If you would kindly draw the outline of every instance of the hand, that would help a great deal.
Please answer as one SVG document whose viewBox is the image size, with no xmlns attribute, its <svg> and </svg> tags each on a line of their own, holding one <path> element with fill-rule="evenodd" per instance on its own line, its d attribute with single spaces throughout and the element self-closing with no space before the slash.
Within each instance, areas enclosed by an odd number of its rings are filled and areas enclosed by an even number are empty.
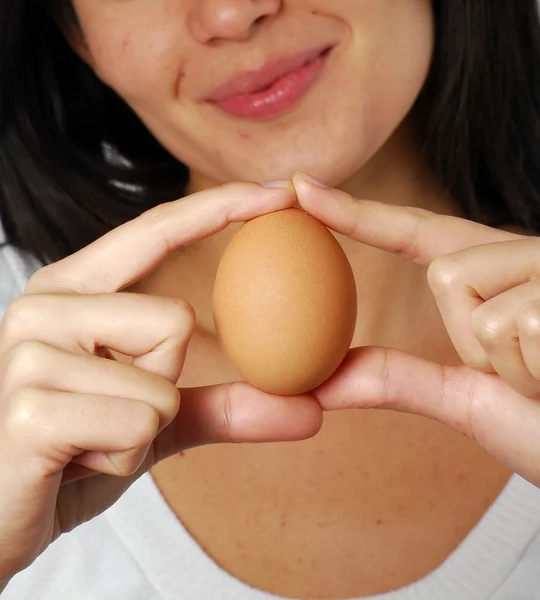
<svg viewBox="0 0 540 600">
<path fill-rule="evenodd" d="M 226 227 L 230 222 L 247 220 L 264 213 L 292 206 L 296 199 L 293 189 L 267 189 L 251 183 L 221 187 L 149 210 L 140 217 L 116 229 L 74 255 L 38 271 L 31 279 L 24 295 L 9 306 L 0 328 L 0 575 L 1 582 L 31 563 L 55 538 L 109 507 L 139 475 L 158 461 L 189 447 L 216 442 L 273 441 L 302 439 L 314 435 L 322 424 L 321 408 L 312 397 L 282 398 L 265 394 L 242 383 L 178 390 L 176 386 L 194 325 L 193 309 L 182 300 L 119 292 L 151 272 L 172 252 Z M 134 357 L 131 365 L 115 361 L 108 349 Z"/>
<path fill-rule="evenodd" d="M 435 214 L 425 210 L 354 199 L 340 191 L 316 187 L 300 175 L 294 181 L 300 205 L 330 228 L 368 245 L 403 256 L 428 267 L 427 277 L 450 337 L 464 364 L 458 367 L 437 364 L 394 349 L 362 348 L 352 350 L 336 374 L 314 393 L 325 410 L 351 408 L 383 408 L 419 414 L 440 421 L 469 436 L 514 471 L 536 485 L 540 485 L 540 278 L 540 239 L 494 229 L 463 219 Z"/>
</svg>

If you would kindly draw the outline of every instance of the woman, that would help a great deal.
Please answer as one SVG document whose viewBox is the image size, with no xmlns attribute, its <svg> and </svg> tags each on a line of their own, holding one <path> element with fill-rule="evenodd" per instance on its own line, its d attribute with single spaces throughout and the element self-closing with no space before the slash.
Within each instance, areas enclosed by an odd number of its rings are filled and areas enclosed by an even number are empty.
<svg viewBox="0 0 540 600">
<path fill-rule="evenodd" d="M 241 599 L 302 598 L 469 599 L 536 598 L 540 584 L 540 430 L 538 338 L 538 262 L 540 133 L 540 34 L 535 0 L 458 2 L 446 0 L 193 0 L 36 2 L 13 0 L 0 8 L 1 63 L 0 209 L 6 238 L 2 256 L 2 302 L 6 307 L 0 337 L 0 574 L 6 598 L 184 598 Z M 314 392 L 291 400 L 264 394 L 245 385 L 219 348 L 211 312 L 212 282 L 224 247 L 243 221 L 297 204 L 335 230 L 357 280 L 359 316 L 351 353 L 334 376 Z M 227 445 L 217 442 L 268 442 Z"/>
</svg>

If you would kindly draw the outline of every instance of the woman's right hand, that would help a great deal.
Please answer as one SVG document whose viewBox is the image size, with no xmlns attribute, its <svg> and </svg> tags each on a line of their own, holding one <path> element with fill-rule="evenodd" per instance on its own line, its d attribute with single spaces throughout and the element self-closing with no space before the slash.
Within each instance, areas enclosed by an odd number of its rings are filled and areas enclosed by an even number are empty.
<svg viewBox="0 0 540 600">
<path fill-rule="evenodd" d="M 314 435 L 322 424 L 321 408 L 310 395 L 292 400 L 268 395 L 240 382 L 178 391 L 176 387 L 194 324 L 194 310 L 183 300 L 119 292 L 150 273 L 172 252 L 223 229 L 231 222 L 248 220 L 259 215 L 292 206 L 297 199 L 292 188 L 274 189 L 252 184 L 231 184 L 154 208 L 110 232 L 78 253 L 39 270 L 31 279 L 23 296 L 9 306 L 0 328 L 0 581 L 5 581 L 30 564 L 59 535 L 94 517 L 114 503 L 136 478 L 155 463 L 188 447 L 218 442 L 299 440 Z M 116 361 L 108 349 L 133 357 L 131 365 Z"/>
</svg>

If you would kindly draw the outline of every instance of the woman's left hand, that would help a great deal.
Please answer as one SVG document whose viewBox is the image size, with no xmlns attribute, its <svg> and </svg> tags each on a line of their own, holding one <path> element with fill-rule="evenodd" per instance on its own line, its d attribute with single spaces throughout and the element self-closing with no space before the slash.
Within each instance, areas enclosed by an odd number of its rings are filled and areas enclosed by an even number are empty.
<svg viewBox="0 0 540 600">
<path fill-rule="evenodd" d="M 394 349 L 367 347 L 351 350 L 343 364 L 329 380 L 314 392 L 325 411 L 352 408 L 383 408 L 418 414 L 438 420 L 469 436 L 514 471 L 540 487 L 540 238 L 501 231 L 460 218 L 440 215 L 419 209 L 354 199 L 340 191 L 318 187 L 298 175 L 294 181 L 301 207 L 336 231 L 371 246 L 403 256 L 427 267 L 428 281 L 451 339 L 464 364 L 460 366 L 441 365 Z"/>
</svg>

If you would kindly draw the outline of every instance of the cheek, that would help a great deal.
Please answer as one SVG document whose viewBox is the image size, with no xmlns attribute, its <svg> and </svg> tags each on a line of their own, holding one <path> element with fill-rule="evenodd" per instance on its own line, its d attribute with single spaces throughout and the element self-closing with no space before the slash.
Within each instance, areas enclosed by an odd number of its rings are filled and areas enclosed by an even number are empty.
<svg viewBox="0 0 540 600">
<path fill-rule="evenodd" d="M 365 63 L 360 71 L 366 74 L 357 90 L 359 97 L 364 96 L 364 117 L 370 120 L 371 133 L 378 139 L 387 137 L 407 115 L 417 98 L 426 80 L 433 52 L 433 18 L 430 3 L 425 0 L 400 0 L 397 5 L 408 6 L 408 10 L 397 11 L 381 25 L 378 36 L 369 38 L 371 47 L 363 53 Z M 363 82 L 364 94 L 361 88 Z"/>
<path fill-rule="evenodd" d="M 105 21 L 93 23 L 85 29 L 85 37 L 93 69 L 102 80 L 128 101 L 143 104 L 153 103 L 157 100 L 167 100 L 177 92 L 182 72 L 182 46 L 178 43 L 181 35 L 176 28 L 164 23 L 148 24 L 144 27 L 139 24 L 120 24 L 117 20 L 109 22 Z"/>
</svg>

